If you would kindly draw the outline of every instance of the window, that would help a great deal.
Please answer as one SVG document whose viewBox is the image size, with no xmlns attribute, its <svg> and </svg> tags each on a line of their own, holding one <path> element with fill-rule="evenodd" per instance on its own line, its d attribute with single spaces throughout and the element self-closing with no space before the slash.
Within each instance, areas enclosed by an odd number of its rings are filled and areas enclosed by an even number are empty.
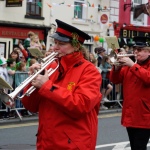
<svg viewBox="0 0 150 150">
<path fill-rule="evenodd" d="M 145 14 L 143 13 L 139 16 L 136 18 L 134 18 L 134 14 L 135 13 L 131 12 L 131 23 L 134 24 L 141 25 L 145 25 L 143 24 L 147 22 L 146 19 L 147 16 L 143 15 Z M 133 1 L 132 0 L 133 4 L 134 9 L 135 7 L 142 4 L 142 0 L 134 0 Z M 145 3 L 144 1 L 143 3 Z"/>
<path fill-rule="evenodd" d="M 74 3 L 74 18 L 79 19 L 86 19 L 86 11 L 87 9 L 86 4 L 86 0 L 75 0 Z"/>
<path fill-rule="evenodd" d="M 31 16 L 41 16 L 41 6 L 40 8 L 41 4 L 41 0 L 27 0 L 26 14 L 26 15 Z"/>
</svg>

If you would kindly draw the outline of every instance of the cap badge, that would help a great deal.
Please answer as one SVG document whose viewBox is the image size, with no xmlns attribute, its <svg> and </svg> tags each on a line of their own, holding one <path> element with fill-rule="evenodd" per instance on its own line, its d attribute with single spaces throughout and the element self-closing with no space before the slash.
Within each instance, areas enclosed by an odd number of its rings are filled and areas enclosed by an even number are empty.
<svg viewBox="0 0 150 150">
<path fill-rule="evenodd" d="M 73 33 L 71 34 L 72 36 L 72 45 L 75 47 L 77 47 L 79 43 L 78 38 L 79 40 L 79 35 L 77 33 Z"/>
</svg>

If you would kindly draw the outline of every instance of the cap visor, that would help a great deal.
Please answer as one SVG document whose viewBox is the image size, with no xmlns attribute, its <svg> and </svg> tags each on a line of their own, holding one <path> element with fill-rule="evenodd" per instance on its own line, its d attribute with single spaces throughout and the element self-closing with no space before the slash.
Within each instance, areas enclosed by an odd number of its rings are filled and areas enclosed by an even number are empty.
<svg viewBox="0 0 150 150">
<path fill-rule="evenodd" d="M 51 37 L 57 40 L 65 42 L 69 42 L 71 40 L 69 38 L 60 36 L 58 33 L 54 33 L 54 34 L 49 37 Z"/>
</svg>

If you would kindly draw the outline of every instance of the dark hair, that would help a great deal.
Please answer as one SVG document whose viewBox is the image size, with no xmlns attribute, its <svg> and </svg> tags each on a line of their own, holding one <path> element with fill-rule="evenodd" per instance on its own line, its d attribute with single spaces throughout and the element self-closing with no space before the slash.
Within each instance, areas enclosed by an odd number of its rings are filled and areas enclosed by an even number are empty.
<svg viewBox="0 0 150 150">
<path fill-rule="evenodd" d="M 97 47 L 93 50 L 97 53 L 100 54 L 101 52 L 105 52 L 106 50 L 102 47 Z"/>
<path fill-rule="evenodd" d="M 17 50 L 14 50 L 10 53 L 9 58 L 13 58 L 11 57 L 12 53 L 13 53 L 17 54 L 17 57 L 15 61 L 16 61 L 17 64 L 20 60 L 19 59 L 19 54 Z"/>
<path fill-rule="evenodd" d="M 7 61 L 7 66 L 11 67 L 9 66 L 15 62 L 15 60 L 11 58 L 8 58 Z"/>
<path fill-rule="evenodd" d="M 27 35 L 29 38 L 35 34 L 34 32 L 30 31 L 29 31 Z"/>
</svg>

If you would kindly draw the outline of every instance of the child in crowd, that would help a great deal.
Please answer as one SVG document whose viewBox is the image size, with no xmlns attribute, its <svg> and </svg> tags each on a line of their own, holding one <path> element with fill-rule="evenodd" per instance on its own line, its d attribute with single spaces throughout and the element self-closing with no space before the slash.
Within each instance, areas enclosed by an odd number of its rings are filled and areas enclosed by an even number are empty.
<svg viewBox="0 0 150 150">
<path fill-rule="evenodd" d="M 29 64 L 29 66 L 31 66 L 36 63 L 37 63 L 37 60 L 35 58 L 31 58 L 33 59 L 30 59 Z"/>
<path fill-rule="evenodd" d="M 26 63 L 22 61 L 22 62 L 17 63 L 16 65 L 16 69 L 15 78 L 14 77 L 15 81 L 15 83 L 14 81 L 15 85 L 15 88 L 19 86 L 28 76 L 28 73 L 26 71 Z M 16 101 L 16 108 L 23 108 L 23 106 L 20 100 L 16 98 L 15 103 Z M 21 91 L 18 96 L 21 96 L 23 93 L 23 91 Z M 21 116 L 21 111 L 19 111 L 19 112 Z"/>
<path fill-rule="evenodd" d="M 10 84 L 13 88 L 13 83 L 15 71 L 16 63 L 14 59 L 10 58 L 8 59 L 7 60 L 7 68 L 9 79 Z"/>
<path fill-rule="evenodd" d="M 35 33 L 31 31 L 29 31 L 27 35 L 28 37 L 24 40 L 24 44 L 23 45 L 28 54 L 28 57 L 31 57 L 31 55 L 28 49 L 29 46 L 30 48 L 30 44 L 31 38 Z"/>
<path fill-rule="evenodd" d="M 39 48 L 37 49 L 42 50 L 42 45 L 39 40 L 39 36 L 36 34 L 35 34 L 31 37 L 30 46 L 30 47 L 35 48 Z"/>
</svg>

